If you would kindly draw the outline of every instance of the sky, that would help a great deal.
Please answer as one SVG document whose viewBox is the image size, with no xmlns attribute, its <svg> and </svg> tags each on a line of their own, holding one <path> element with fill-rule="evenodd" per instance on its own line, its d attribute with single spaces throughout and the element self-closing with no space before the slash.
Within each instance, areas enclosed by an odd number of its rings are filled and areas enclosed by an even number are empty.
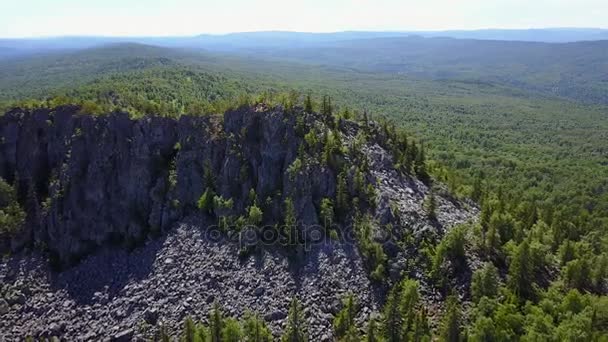
<svg viewBox="0 0 608 342">
<path fill-rule="evenodd" d="M 332 32 L 350 30 L 396 31 L 501 28 L 589 27 L 608 28 L 608 0 L 369 0 L 172 0 L 2 0 L 0 7 L 0 37 L 42 37 L 72 35 L 131 36 L 170 36 L 209 33 L 217 34 L 235 32 L 276 30 L 310 32 Z"/>
</svg>

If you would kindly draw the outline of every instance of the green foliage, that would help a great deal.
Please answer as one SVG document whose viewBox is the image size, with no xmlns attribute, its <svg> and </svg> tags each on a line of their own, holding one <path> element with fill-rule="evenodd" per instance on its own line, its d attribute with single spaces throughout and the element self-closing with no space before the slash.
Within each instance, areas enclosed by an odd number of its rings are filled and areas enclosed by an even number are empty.
<svg viewBox="0 0 608 342">
<path fill-rule="evenodd" d="M 381 341 L 381 337 L 379 333 L 379 329 L 376 316 L 372 316 L 369 320 L 367 328 L 366 334 L 363 340 L 366 342 L 377 342 Z"/>
<path fill-rule="evenodd" d="M 222 330 L 222 342 L 237 342 L 241 341 L 243 334 L 239 323 L 236 319 L 232 318 L 228 318 L 224 320 L 224 326 Z"/>
<path fill-rule="evenodd" d="M 336 188 L 336 212 L 339 220 L 345 220 L 346 216 L 349 211 L 349 197 L 346 180 L 346 176 L 344 172 L 342 172 L 337 175 Z"/>
<path fill-rule="evenodd" d="M 436 213 L 437 205 L 435 195 L 433 191 L 431 190 L 426 196 L 424 200 L 423 206 L 426 212 L 426 215 L 429 220 L 435 220 L 436 218 Z"/>
<path fill-rule="evenodd" d="M 515 251 L 509 266 L 508 285 L 511 290 L 520 298 L 525 299 L 534 299 L 536 291 L 534 285 L 534 270 L 531 255 L 529 241 L 523 241 L 517 248 Z"/>
<path fill-rule="evenodd" d="M 249 225 L 257 226 L 258 225 L 262 223 L 263 219 L 263 213 L 261 209 L 254 203 L 253 205 L 249 207 L 248 212 L 248 217 L 247 221 Z"/>
<path fill-rule="evenodd" d="M 495 266 L 491 262 L 487 262 L 483 267 L 477 270 L 473 274 L 471 284 L 471 294 L 474 302 L 478 303 L 480 299 L 485 296 L 490 298 L 494 298 L 498 295 L 498 291 L 499 279 L 498 271 Z"/>
<path fill-rule="evenodd" d="M 219 304 L 216 300 L 213 305 L 213 309 L 209 314 L 208 322 L 209 326 L 209 336 L 210 342 L 221 342 L 223 334 L 224 326 L 224 318 Z"/>
<path fill-rule="evenodd" d="M 265 322 L 259 315 L 248 312 L 245 316 L 245 320 L 243 326 L 243 334 L 245 338 L 248 342 L 271 342 L 273 338 L 271 333 Z"/>
<path fill-rule="evenodd" d="M 355 323 L 355 319 L 358 309 L 356 300 L 351 292 L 343 300 L 343 307 L 334 319 L 333 325 L 334 331 L 334 335 L 338 341 L 358 341 L 358 334 Z"/>
<path fill-rule="evenodd" d="M 228 199 L 223 198 L 221 195 L 217 195 L 213 197 L 213 207 L 217 209 L 232 209 L 234 204 L 233 199 L 230 198 Z"/>
<path fill-rule="evenodd" d="M 307 94 L 305 99 L 304 106 L 304 111 L 308 113 L 312 113 L 314 110 L 312 101 L 311 96 L 310 94 Z"/>
<path fill-rule="evenodd" d="M 197 205 L 198 208 L 208 213 L 212 213 L 214 208 L 214 200 L 215 194 L 212 189 L 208 187 L 198 200 Z"/>
<path fill-rule="evenodd" d="M 325 228 L 326 230 L 331 229 L 332 226 L 334 221 L 334 217 L 335 215 L 332 201 L 328 198 L 324 198 L 321 200 L 320 209 L 320 218 L 321 222 Z"/>
<path fill-rule="evenodd" d="M 26 217 L 26 213 L 21 207 L 17 200 L 16 190 L 7 183 L 4 179 L 0 178 L 0 236 L 4 234 L 12 234 L 19 230 L 24 225 Z"/>
<path fill-rule="evenodd" d="M 384 313 L 383 336 L 386 341 L 430 341 L 431 336 L 425 309 L 419 306 L 420 296 L 418 289 L 419 285 L 417 281 L 409 279 L 405 279 L 398 284 L 394 286 L 388 294 L 384 309 Z"/>
<path fill-rule="evenodd" d="M 284 244 L 289 245 L 295 245 L 298 240 L 297 219 L 293 201 L 290 197 L 287 197 L 284 202 L 284 219 L 282 229 L 282 234 L 285 239 Z"/>
<path fill-rule="evenodd" d="M 292 300 L 290 305 L 288 318 L 286 327 L 281 340 L 284 342 L 303 342 L 307 341 L 307 334 L 306 330 L 305 321 L 301 305 L 298 299 L 295 296 Z"/>
<path fill-rule="evenodd" d="M 359 249 L 365 261 L 367 268 L 371 271 L 370 275 L 373 280 L 380 282 L 384 280 L 386 276 L 386 265 L 387 257 L 381 244 L 373 240 L 373 233 L 374 225 L 372 219 L 367 215 L 355 217 L 353 229 L 354 229 Z"/>
<path fill-rule="evenodd" d="M 449 295 L 446 301 L 446 307 L 445 312 L 442 319 L 440 331 L 440 340 L 448 342 L 460 342 L 461 336 L 461 311 L 459 303 L 457 297 L 453 295 Z"/>
<path fill-rule="evenodd" d="M 296 158 L 290 165 L 287 170 L 287 171 L 289 175 L 290 179 L 294 180 L 297 175 L 301 172 L 303 165 L 302 161 L 300 158 Z"/>
<path fill-rule="evenodd" d="M 432 262 L 431 273 L 432 277 L 439 281 L 440 283 L 445 279 L 446 275 L 445 268 L 447 261 L 457 270 L 464 266 L 466 256 L 464 247 L 466 242 L 465 236 L 466 234 L 467 226 L 458 226 L 451 229 L 443 238 L 438 245 L 435 251 Z"/>
</svg>

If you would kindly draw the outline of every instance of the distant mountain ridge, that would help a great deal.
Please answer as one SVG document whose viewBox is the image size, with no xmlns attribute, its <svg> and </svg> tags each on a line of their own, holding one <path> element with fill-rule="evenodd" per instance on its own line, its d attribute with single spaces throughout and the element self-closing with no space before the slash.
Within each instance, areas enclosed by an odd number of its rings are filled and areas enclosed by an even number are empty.
<svg viewBox="0 0 608 342">
<path fill-rule="evenodd" d="M 546 29 L 493 29 L 471 30 L 423 31 L 348 31 L 325 33 L 297 32 L 287 31 L 267 31 L 239 32 L 219 35 L 213 34 L 205 34 L 190 36 L 156 37 L 115 37 L 93 36 L 72 36 L 33 38 L 0 38 L 0 58 L 3 54 L 3 49 L 13 49 L 23 54 L 45 50 L 80 49 L 115 43 L 131 42 L 169 47 L 194 48 L 214 49 L 227 51 L 255 46 L 260 47 L 288 47 L 307 46 L 347 40 L 378 38 L 418 36 L 425 37 L 442 37 L 464 39 L 498 40 L 561 43 L 583 41 L 608 40 L 608 29 L 592 28 L 548 28 Z"/>
</svg>

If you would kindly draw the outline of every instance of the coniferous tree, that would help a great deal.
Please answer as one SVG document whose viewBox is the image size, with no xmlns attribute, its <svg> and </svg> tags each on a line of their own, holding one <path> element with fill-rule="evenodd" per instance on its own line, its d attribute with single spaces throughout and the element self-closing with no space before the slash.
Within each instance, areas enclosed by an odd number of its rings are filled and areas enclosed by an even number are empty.
<svg viewBox="0 0 608 342">
<path fill-rule="evenodd" d="M 224 320 L 219 303 L 216 300 L 213 305 L 213 308 L 209 315 L 209 336 L 210 342 L 222 342 L 222 332 L 224 324 Z"/>
<path fill-rule="evenodd" d="M 400 304 L 399 291 L 398 286 L 394 286 L 389 293 L 384 308 L 384 312 L 383 333 L 384 337 L 387 342 L 401 342 L 402 320 L 400 308 Z"/>
<path fill-rule="evenodd" d="M 418 285 L 417 281 L 409 279 L 405 279 L 401 284 L 400 299 L 400 314 L 402 321 L 402 335 L 405 339 L 409 335 L 413 327 L 416 315 L 416 310 L 419 300 Z"/>
<path fill-rule="evenodd" d="M 346 176 L 344 172 L 340 172 L 337 177 L 336 192 L 336 206 L 338 217 L 341 221 L 344 219 L 349 209 L 348 192 L 346 181 Z"/>
<path fill-rule="evenodd" d="M 375 316 L 371 316 L 369 321 L 366 334 L 365 339 L 366 342 L 379 342 L 381 337 L 380 336 L 379 337 L 377 320 Z"/>
<path fill-rule="evenodd" d="M 301 305 L 298 299 L 294 297 L 291 302 L 290 306 L 288 319 L 286 328 L 282 340 L 284 342 L 303 342 L 307 341 L 307 336 L 304 318 Z"/>
<path fill-rule="evenodd" d="M 436 220 L 436 211 L 437 207 L 436 198 L 433 190 L 430 190 L 424 200 L 424 208 L 426 212 L 426 215 L 429 220 Z"/>
<path fill-rule="evenodd" d="M 165 324 L 162 324 L 160 327 L 158 339 L 156 339 L 162 342 L 170 342 L 170 337 L 168 333 L 167 328 Z"/>
<path fill-rule="evenodd" d="M 184 324 L 184 330 L 183 335 L 181 340 L 184 342 L 195 342 L 196 333 L 196 329 L 195 324 L 191 317 L 189 316 L 185 319 Z"/>
<path fill-rule="evenodd" d="M 461 318 L 461 314 L 459 305 L 457 297 L 454 295 L 449 295 L 446 301 L 446 310 L 442 320 L 440 335 L 441 341 L 450 342 L 460 342 L 461 335 L 460 330 Z"/>
<path fill-rule="evenodd" d="M 295 210 L 294 205 L 292 199 L 289 197 L 285 199 L 284 205 L 285 207 L 284 218 L 283 233 L 285 238 L 287 239 L 286 242 L 287 245 L 295 245 L 297 241 L 297 223 Z"/>
<path fill-rule="evenodd" d="M 334 320 L 333 324 L 335 336 L 341 341 L 343 340 L 350 341 L 356 334 L 355 318 L 357 311 L 357 305 L 354 297 L 352 293 L 347 295 L 343 302 L 343 307 L 341 311 L 337 314 Z"/>
<path fill-rule="evenodd" d="M 306 95 L 305 102 L 304 111 L 308 113 L 312 113 L 313 111 L 313 106 L 311 97 L 310 93 Z"/>
<path fill-rule="evenodd" d="M 522 299 L 533 299 L 535 292 L 533 286 L 533 268 L 530 255 L 530 247 L 528 241 L 524 240 L 518 247 L 515 252 L 509 267 L 508 284 L 513 293 Z"/>
<path fill-rule="evenodd" d="M 428 320 L 425 308 L 423 306 L 416 314 L 414 325 L 410 332 L 408 336 L 408 341 L 417 342 L 431 342 L 431 332 L 430 328 L 428 324 Z"/>
<path fill-rule="evenodd" d="M 266 324 L 257 314 L 248 313 L 245 315 L 244 330 L 244 336 L 248 342 L 272 342 L 272 335 Z"/>
<path fill-rule="evenodd" d="M 471 286 L 471 294 L 474 302 L 478 302 L 481 298 L 485 296 L 490 298 L 494 298 L 498 293 L 499 277 L 498 272 L 496 268 L 492 263 L 488 262 L 480 269 L 474 272 L 472 277 Z"/>
<path fill-rule="evenodd" d="M 240 342 L 242 339 L 242 333 L 241 328 L 239 322 L 233 318 L 229 318 L 224 321 L 224 325 L 222 329 L 222 342 Z"/>
<path fill-rule="evenodd" d="M 426 159 L 424 147 L 425 146 L 421 145 L 415 158 L 415 171 L 417 175 L 425 184 L 429 182 L 430 178 L 426 167 Z"/>
<path fill-rule="evenodd" d="M 334 210 L 332 201 L 328 198 L 323 198 L 321 202 L 320 209 L 320 216 L 321 222 L 325 229 L 328 230 L 332 227 L 334 219 Z"/>
</svg>

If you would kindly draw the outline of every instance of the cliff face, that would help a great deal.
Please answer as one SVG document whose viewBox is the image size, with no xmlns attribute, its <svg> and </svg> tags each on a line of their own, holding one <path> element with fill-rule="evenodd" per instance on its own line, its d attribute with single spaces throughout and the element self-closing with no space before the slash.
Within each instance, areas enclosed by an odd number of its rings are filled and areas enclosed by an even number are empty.
<svg viewBox="0 0 608 342">
<path fill-rule="evenodd" d="M 153 116 L 133 121 L 124 112 L 94 117 L 79 114 L 77 107 L 63 107 L 53 110 L 37 110 L 30 112 L 15 110 L 0 117 L 0 176 L 12 183 L 17 182 L 21 200 L 27 211 L 27 227 L 11 241 L 13 249 L 32 242 L 43 244 L 63 265 L 99 246 L 113 241 L 131 245 L 145 238 L 148 234 L 165 230 L 178 218 L 194 210 L 198 199 L 208 186 L 210 174 L 216 192 L 224 198 L 233 200 L 233 207 L 222 214 L 227 215 L 242 213 L 245 209 L 251 188 L 261 200 L 267 200 L 264 221 L 270 224 L 280 222 L 283 197 L 295 192 L 302 195 L 292 196 L 299 221 L 305 224 L 317 223 L 316 209 L 322 197 L 332 197 L 335 190 L 335 176 L 329 168 L 318 169 L 314 178 L 302 177 L 290 178 L 285 171 L 295 158 L 302 139 L 295 132 L 295 116 L 263 107 L 242 109 L 226 113 L 223 124 L 217 117 L 182 117 L 178 120 Z M 312 122 L 316 119 L 310 114 L 305 120 Z"/>
<path fill-rule="evenodd" d="M 44 337 L 57 336 L 69 340 L 124 339 L 124 333 L 151 340 L 160 327 L 156 321 L 169 325 L 174 336 L 185 315 L 205 316 L 214 300 L 219 300 L 230 314 L 240 318 L 248 307 L 263 315 L 277 339 L 285 326 L 289 299 L 296 295 L 305 304 L 310 340 L 331 341 L 332 320 L 345 293 L 354 293 L 362 307 L 356 323 L 362 330 L 370 315 L 381 307 L 383 288 L 407 275 L 428 285 L 419 246 L 425 241 L 438 240 L 449 227 L 476 218 L 476 208 L 451 197 L 439 183 L 434 186 L 435 215 L 431 215 L 424 203 L 430 198 L 431 188 L 417 177 L 419 167 L 401 167 L 407 160 L 389 127 L 375 123 L 333 119 L 297 108 L 290 112 L 262 105 L 228 112 L 223 116 L 167 118 L 150 117 L 134 120 L 124 113 L 95 116 L 80 115 L 76 106 L 31 111 L 15 110 L 0 117 L 0 176 L 17 188 L 19 202 L 28 214 L 24 228 L 14 236 L 0 236 L 1 249 L 34 246 L 34 251 L 44 249 L 63 267 L 100 247 L 116 244 L 137 247 L 132 251 L 105 248 L 74 266 L 58 273 L 50 270 L 44 253 L 16 253 L 0 261 L 0 324 L 0 340 L 18 340 L 28 336 Z M 243 257 L 233 239 L 214 238 L 209 227 L 224 218 L 241 229 L 228 229 L 228 233 L 253 231 L 257 235 L 268 230 L 242 228 L 251 221 L 250 209 L 255 205 L 264 214 L 255 221 L 266 227 L 281 226 L 290 210 L 301 237 L 310 237 L 328 222 L 321 219 L 331 203 L 338 227 L 330 228 L 356 239 L 322 240 L 300 255 L 297 267 L 290 266 L 281 249 L 261 249 L 259 254 Z M 432 287 L 421 286 L 421 296 L 434 313 L 438 312 L 439 300 Z M 216 195 L 217 204 L 199 209 L 199 199 L 208 190 Z M 452 287 L 464 295 L 467 274 L 460 272 Z M 151 328 L 141 333 L 131 329 L 142 324 Z M 164 236 L 139 245 L 140 241 L 157 234 Z M 293 203 L 293 210 L 287 209 L 286 202 Z"/>
</svg>

